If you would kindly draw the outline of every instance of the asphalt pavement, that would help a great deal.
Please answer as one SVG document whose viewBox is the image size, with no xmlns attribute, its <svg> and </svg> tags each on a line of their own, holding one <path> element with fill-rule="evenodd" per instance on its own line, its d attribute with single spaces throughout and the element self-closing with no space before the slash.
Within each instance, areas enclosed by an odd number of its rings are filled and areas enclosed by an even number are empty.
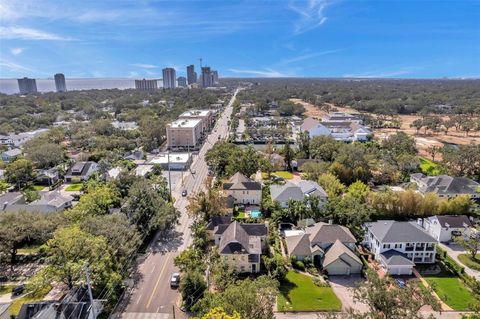
<svg viewBox="0 0 480 319">
<path fill-rule="evenodd" d="M 124 299 L 120 304 L 119 311 L 113 314 L 111 318 L 142 319 L 176 319 L 187 318 L 186 314 L 180 310 L 181 302 L 181 297 L 178 290 L 171 289 L 169 284 L 171 275 L 179 270 L 173 264 L 174 258 L 191 244 L 192 240 L 190 228 L 192 221 L 188 216 L 186 210 L 188 199 L 181 196 L 182 190 L 186 190 L 190 196 L 204 186 L 204 182 L 208 174 L 208 168 L 205 161 L 205 154 L 219 138 L 225 138 L 228 134 L 228 121 L 233 110 L 232 106 L 237 94 L 238 89 L 233 96 L 197 155 L 193 159 L 190 171 L 185 172 L 183 183 L 178 183 L 172 191 L 172 195 L 176 200 L 174 205 L 181 214 L 178 225 L 175 230 L 166 235 L 158 234 L 155 240 L 150 245 L 148 254 L 140 262 L 136 273 L 132 275 L 135 282 L 134 287 L 128 290 Z"/>
</svg>

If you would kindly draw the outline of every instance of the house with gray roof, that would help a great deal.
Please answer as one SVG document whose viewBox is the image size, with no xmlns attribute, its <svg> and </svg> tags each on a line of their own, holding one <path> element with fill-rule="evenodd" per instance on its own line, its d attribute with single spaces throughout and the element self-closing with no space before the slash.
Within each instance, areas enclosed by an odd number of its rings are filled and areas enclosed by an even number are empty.
<svg viewBox="0 0 480 319">
<path fill-rule="evenodd" d="M 89 179 L 98 169 L 98 165 L 96 162 L 90 161 L 81 161 L 73 164 L 68 170 L 65 175 L 65 178 L 66 182 L 73 182 L 76 180 L 81 181 L 85 181 Z"/>
<path fill-rule="evenodd" d="M 235 204 L 239 203 L 243 204 L 254 205 L 260 205 L 262 196 L 262 187 L 261 183 L 255 181 L 247 177 L 239 172 L 236 172 L 227 182 L 223 184 L 223 190 L 226 196 L 231 196 L 235 199 Z"/>
<path fill-rule="evenodd" d="M 12 148 L 12 149 L 5 151 L 1 154 L 1 157 L 2 161 L 7 162 L 11 162 L 15 160 L 17 158 L 22 155 L 22 151 L 20 149 L 16 148 Z"/>
<path fill-rule="evenodd" d="M 11 212 L 26 211 L 30 212 L 49 213 L 62 211 L 71 207 L 72 207 L 73 197 L 69 195 L 63 195 L 58 191 L 39 191 L 40 198 L 29 203 L 21 192 L 10 192 L 0 195 L 0 211 Z"/>
<path fill-rule="evenodd" d="M 438 216 L 433 216 L 423 219 L 419 219 L 418 223 L 433 237 L 438 241 L 443 243 L 452 241 L 452 236 L 459 235 L 469 230 L 472 226 L 470 219 L 465 215 L 459 215 L 455 216 L 451 215 L 436 215 Z"/>
<path fill-rule="evenodd" d="M 303 201 L 307 197 L 315 197 L 319 198 L 319 202 L 318 206 L 319 208 L 323 207 L 326 202 L 327 198 L 327 194 L 319 184 L 313 181 L 302 180 L 296 183 L 290 182 L 280 185 L 275 184 L 270 186 L 270 193 L 272 201 L 278 201 L 281 208 L 287 208 L 289 200 L 298 201 Z"/>
<path fill-rule="evenodd" d="M 421 173 L 416 173 L 411 175 L 411 182 L 417 184 L 417 188 L 420 193 L 424 194 L 433 192 L 437 194 L 439 197 L 450 198 L 462 195 L 469 195 L 473 198 L 480 198 L 480 193 L 478 192 L 480 184 L 468 178 L 462 177 L 452 177 L 447 175 L 433 176 L 426 176 Z"/>
<path fill-rule="evenodd" d="M 215 243 L 218 247 L 220 256 L 224 262 L 230 265 L 237 273 L 256 273 L 260 271 L 261 255 L 266 246 L 266 238 L 268 231 L 266 224 L 242 224 L 235 221 L 229 224 L 217 225 L 215 232 Z"/>
<path fill-rule="evenodd" d="M 414 222 L 404 222 L 389 220 L 382 220 L 375 222 L 364 224 L 365 234 L 363 245 L 373 253 L 376 259 L 388 273 L 395 275 L 410 275 L 415 264 L 424 264 L 435 263 L 436 245 L 439 242 L 419 225 Z"/>
<path fill-rule="evenodd" d="M 360 273 L 363 265 L 360 259 L 355 253 L 356 247 L 355 245 L 357 241 L 349 229 L 344 226 L 320 222 L 306 228 L 303 233 L 285 237 L 287 255 L 294 256 L 298 260 L 304 260 L 308 257 L 317 264 L 322 266 L 325 271 L 331 275 L 347 275 Z"/>
</svg>

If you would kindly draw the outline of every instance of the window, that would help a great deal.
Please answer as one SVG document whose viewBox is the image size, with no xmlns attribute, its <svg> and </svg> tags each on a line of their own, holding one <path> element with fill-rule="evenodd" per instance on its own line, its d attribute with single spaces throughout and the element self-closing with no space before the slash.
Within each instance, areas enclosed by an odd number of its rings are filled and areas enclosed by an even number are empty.
<svg viewBox="0 0 480 319">
<path fill-rule="evenodd" d="M 389 249 L 390 248 L 390 244 L 384 244 L 383 247 L 385 249 Z"/>
<path fill-rule="evenodd" d="M 398 249 L 396 248 L 401 249 L 402 248 L 402 244 L 395 244 L 395 248 Z"/>
</svg>

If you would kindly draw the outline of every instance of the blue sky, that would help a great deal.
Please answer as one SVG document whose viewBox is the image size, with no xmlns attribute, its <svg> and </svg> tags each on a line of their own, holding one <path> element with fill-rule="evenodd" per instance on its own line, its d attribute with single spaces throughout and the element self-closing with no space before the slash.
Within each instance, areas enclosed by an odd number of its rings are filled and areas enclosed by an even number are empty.
<svg viewBox="0 0 480 319">
<path fill-rule="evenodd" d="M 205 63 L 219 70 L 220 76 L 251 77 L 309 76 L 313 77 L 396 77 L 411 78 L 434 77 L 480 77 L 480 1 L 404 0 L 369 1 L 365 0 L 268 0 L 235 1 L 231 0 L 199 1 L 178 0 L 174 1 L 122 0 L 106 1 L 5 0 L 0 2 L 0 78 L 27 76 L 42 78 L 52 77 L 54 73 L 63 72 L 68 77 L 161 77 L 161 68 L 167 66 L 175 67 L 180 75 L 185 74 L 185 66 L 192 63 L 198 64 L 201 56 Z"/>
</svg>

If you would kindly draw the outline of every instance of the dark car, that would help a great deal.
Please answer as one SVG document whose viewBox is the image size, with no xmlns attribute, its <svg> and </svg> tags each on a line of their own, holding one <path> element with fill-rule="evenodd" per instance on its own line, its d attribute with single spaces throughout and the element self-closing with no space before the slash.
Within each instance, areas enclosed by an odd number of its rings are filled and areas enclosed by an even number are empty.
<svg viewBox="0 0 480 319">
<path fill-rule="evenodd" d="M 182 195 L 183 197 L 187 196 L 187 190 L 183 190 L 182 193 Z"/>
<path fill-rule="evenodd" d="M 173 288 L 178 288 L 180 283 L 180 274 L 178 273 L 173 273 L 170 280 L 170 287 Z"/>
<path fill-rule="evenodd" d="M 18 296 L 22 294 L 23 294 L 23 293 L 25 289 L 25 285 L 23 284 L 17 286 L 12 289 L 12 296 Z"/>
</svg>

